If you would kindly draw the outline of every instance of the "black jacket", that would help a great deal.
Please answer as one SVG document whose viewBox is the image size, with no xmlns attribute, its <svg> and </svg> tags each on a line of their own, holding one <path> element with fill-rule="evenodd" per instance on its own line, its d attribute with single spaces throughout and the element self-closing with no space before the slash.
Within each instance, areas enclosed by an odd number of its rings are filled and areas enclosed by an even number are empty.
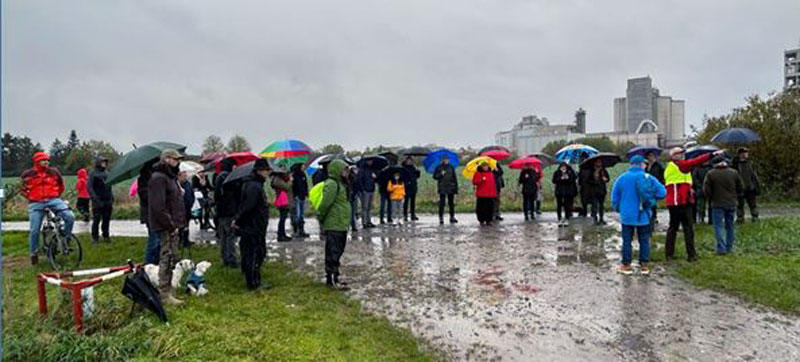
<svg viewBox="0 0 800 362">
<path fill-rule="evenodd" d="M 295 169 L 292 173 L 292 192 L 293 196 L 298 198 L 301 200 L 305 200 L 307 197 L 309 192 L 308 183 L 307 177 L 305 172 L 300 169 Z"/>
<path fill-rule="evenodd" d="M 708 173 L 712 168 L 710 164 L 704 164 L 692 170 L 691 174 L 692 178 L 692 187 L 697 195 L 703 197 L 705 194 L 703 185 L 705 178 Z"/>
<path fill-rule="evenodd" d="M 437 188 L 439 194 L 458 194 L 458 183 L 455 170 L 453 166 L 449 164 L 449 165 L 439 164 L 436 168 L 433 174 L 433 178 L 437 181 Z"/>
<path fill-rule="evenodd" d="M 107 183 L 108 173 L 105 168 L 100 167 L 100 160 L 98 160 L 88 179 L 88 190 L 90 194 L 93 206 L 104 207 L 111 206 L 113 203 L 113 195 L 111 185 Z"/>
<path fill-rule="evenodd" d="M 493 172 L 493 173 L 495 177 L 495 182 L 496 188 L 498 193 L 500 193 L 501 189 L 505 187 L 505 184 L 503 176 L 504 172 L 501 166 L 498 161 L 496 169 Z"/>
<path fill-rule="evenodd" d="M 140 214 L 140 224 L 148 224 L 149 216 L 149 184 L 152 174 L 152 169 L 154 162 L 148 162 L 143 166 L 137 179 L 138 188 L 137 193 L 139 198 Z"/>
<path fill-rule="evenodd" d="M 171 231 L 184 226 L 186 219 L 182 191 L 179 186 L 176 178 L 177 168 L 173 168 L 163 163 L 159 162 L 153 166 L 153 174 L 148 185 L 148 204 L 150 228 L 155 232 Z"/>
<path fill-rule="evenodd" d="M 663 185 L 664 185 L 664 173 L 665 169 L 664 167 L 660 162 L 656 161 L 652 165 L 648 165 L 646 171 L 649 174 L 653 176 Z"/>
<path fill-rule="evenodd" d="M 576 176 L 575 172 L 571 167 L 567 166 L 567 170 L 564 174 L 562 172 L 559 165 L 559 167 L 554 173 L 552 177 L 552 181 L 555 186 L 555 195 L 560 196 L 573 197 L 577 195 Z"/>
<path fill-rule="evenodd" d="M 586 187 L 587 196 L 605 196 L 607 193 L 607 184 L 606 179 L 610 180 L 610 176 L 605 168 L 601 168 L 597 173 L 593 168 L 588 169 L 589 172 L 587 176 L 585 188 Z"/>
<path fill-rule="evenodd" d="M 581 167 L 578 172 L 577 177 L 578 184 L 579 188 L 579 192 L 582 199 L 587 200 L 591 199 L 591 195 L 589 183 L 589 179 L 593 173 L 593 169 L 589 168 Z"/>
<path fill-rule="evenodd" d="M 370 168 L 366 167 L 360 167 L 358 170 L 357 180 L 358 184 L 358 188 L 363 192 L 368 192 L 370 193 L 375 191 L 375 185 L 377 176 L 374 170 Z"/>
<path fill-rule="evenodd" d="M 184 191 L 183 196 L 184 209 L 186 217 L 186 225 L 191 217 L 191 213 L 192 207 L 195 201 L 194 189 L 192 183 L 188 179 L 180 185 Z"/>
<path fill-rule="evenodd" d="M 199 181 L 201 181 L 199 175 L 194 175 L 191 180 L 191 184 L 194 191 L 200 191 L 204 198 L 208 198 L 209 194 L 213 191 L 213 188 L 209 181 L 207 176 L 203 175 L 204 184 Z"/>
<path fill-rule="evenodd" d="M 225 181 L 230 174 L 230 171 L 223 171 L 216 177 L 215 184 L 215 197 L 216 213 L 218 217 L 224 217 L 222 218 L 232 217 L 236 214 L 240 197 L 242 184 L 238 181 L 225 184 Z"/>
<path fill-rule="evenodd" d="M 538 182 L 542 176 L 534 169 L 523 169 L 520 173 L 518 184 L 522 185 L 522 193 L 525 195 L 535 195 L 538 190 Z"/>
<path fill-rule="evenodd" d="M 409 178 L 405 183 L 405 189 L 406 195 L 412 194 L 416 194 L 418 191 L 418 180 L 421 176 L 421 172 L 417 168 L 417 167 L 412 164 L 408 164 L 403 166 L 408 172 Z"/>
<path fill-rule="evenodd" d="M 262 238 L 266 238 L 269 214 L 269 203 L 264 188 L 264 184 L 265 180 L 260 175 L 253 173 L 243 179 L 243 183 L 241 191 L 240 206 L 235 216 L 235 222 L 239 229 L 237 233 L 241 234 L 250 235 Z"/>
</svg>

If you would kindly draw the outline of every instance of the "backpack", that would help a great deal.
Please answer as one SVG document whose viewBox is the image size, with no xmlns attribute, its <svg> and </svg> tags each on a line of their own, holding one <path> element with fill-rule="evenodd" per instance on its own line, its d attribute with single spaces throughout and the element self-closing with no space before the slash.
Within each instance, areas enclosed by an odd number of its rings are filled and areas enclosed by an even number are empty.
<svg viewBox="0 0 800 362">
<path fill-rule="evenodd" d="M 636 190 L 639 201 L 640 211 L 650 210 L 657 205 L 658 201 L 657 192 L 656 186 L 655 188 L 652 181 L 653 176 L 644 172 L 644 176 L 636 180 Z"/>
</svg>

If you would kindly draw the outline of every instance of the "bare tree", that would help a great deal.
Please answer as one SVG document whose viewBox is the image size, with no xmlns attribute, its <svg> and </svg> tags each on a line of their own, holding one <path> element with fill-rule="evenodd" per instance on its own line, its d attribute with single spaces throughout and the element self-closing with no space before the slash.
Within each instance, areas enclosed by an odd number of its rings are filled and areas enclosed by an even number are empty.
<svg viewBox="0 0 800 362">
<path fill-rule="evenodd" d="M 243 136 L 237 134 L 229 139 L 226 149 L 227 152 L 238 152 L 251 151 L 251 147 L 249 143 Z"/>
</svg>

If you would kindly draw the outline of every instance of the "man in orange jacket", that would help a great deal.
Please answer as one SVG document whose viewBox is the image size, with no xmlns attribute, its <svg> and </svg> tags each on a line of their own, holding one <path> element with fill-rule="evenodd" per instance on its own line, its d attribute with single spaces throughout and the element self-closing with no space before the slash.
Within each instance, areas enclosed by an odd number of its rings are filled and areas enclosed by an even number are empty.
<svg viewBox="0 0 800 362">
<path fill-rule="evenodd" d="M 692 207 L 694 201 L 691 172 L 694 168 L 700 166 L 711 158 L 713 154 L 706 154 L 687 160 L 685 158 L 685 150 L 680 147 L 675 147 L 670 152 L 670 160 L 664 172 L 664 177 L 667 194 L 665 199 L 670 218 L 667 232 L 665 249 L 666 253 L 666 259 L 669 260 L 673 258 L 678 229 L 683 226 L 687 257 L 690 262 L 696 260 L 696 254 L 694 242 L 693 216 Z M 714 156 L 722 154 L 724 150 L 720 150 L 713 153 Z"/>
<path fill-rule="evenodd" d="M 64 220 L 64 231 L 67 235 L 71 234 L 74 222 L 74 215 L 65 202 L 60 197 L 65 188 L 61 173 L 55 168 L 49 166 L 50 156 L 43 152 L 36 152 L 33 157 L 34 167 L 23 172 L 21 176 L 22 181 L 21 194 L 29 201 L 28 210 L 30 224 L 29 239 L 31 263 L 35 265 L 38 261 L 38 245 L 41 226 L 44 216 L 44 210 L 49 209 Z"/>
</svg>

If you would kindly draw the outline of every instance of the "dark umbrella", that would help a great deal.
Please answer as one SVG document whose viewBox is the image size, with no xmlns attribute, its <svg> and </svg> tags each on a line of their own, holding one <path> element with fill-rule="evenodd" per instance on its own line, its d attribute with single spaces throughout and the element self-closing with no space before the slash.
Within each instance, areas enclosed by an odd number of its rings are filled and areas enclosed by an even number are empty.
<svg viewBox="0 0 800 362">
<path fill-rule="evenodd" d="M 400 174 L 401 180 L 405 182 L 410 179 L 410 175 L 407 169 L 401 166 L 390 166 L 380 171 L 378 178 L 379 184 L 383 185 L 394 177 L 392 176 L 396 173 Z"/>
<path fill-rule="evenodd" d="M 685 155 L 686 159 L 690 159 L 704 154 L 716 152 L 721 149 L 716 146 L 712 145 L 702 145 L 698 146 L 692 147 L 685 151 Z"/>
<path fill-rule="evenodd" d="M 732 144 L 740 144 L 757 142 L 761 140 L 760 136 L 752 130 L 745 128 L 730 128 L 719 132 L 711 138 L 711 143 Z"/>
<path fill-rule="evenodd" d="M 588 158 L 581 163 L 581 168 L 589 168 L 593 167 L 593 163 L 598 159 L 602 161 L 602 165 L 604 168 L 608 168 L 612 167 L 621 161 L 621 157 L 614 153 L 609 153 L 603 152 Z"/>
<path fill-rule="evenodd" d="M 165 324 L 168 320 L 165 309 L 161 303 L 159 292 L 154 288 L 147 275 L 141 267 L 137 267 L 135 271 L 132 275 L 128 275 L 125 280 L 122 288 L 121 293 L 136 303 L 140 304 L 155 313 Z"/>
<path fill-rule="evenodd" d="M 481 149 L 478 153 L 478 155 L 482 155 L 486 152 L 491 151 L 503 151 L 509 154 L 511 153 L 511 151 L 505 147 L 497 145 L 493 145 L 491 146 L 487 146 Z"/>
<path fill-rule="evenodd" d="M 644 156 L 648 153 L 653 152 L 656 156 L 660 156 L 663 150 L 661 148 L 654 146 L 637 146 L 632 148 L 628 151 L 626 155 L 628 159 L 629 159 L 635 155 L 639 155 Z"/>
<path fill-rule="evenodd" d="M 531 157 L 535 157 L 541 161 L 541 167 L 545 167 L 556 164 L 555 160 L 552 156 L 542 152 L 536 152 L 529 155 L 527 156 Z"/>
<path fill-rule="evenodd" d="M 224 184 L 240 180 L 253 173 L 255 161 L 251 161 L 242 165 L 237 166 L 229 175 L 225 180 Z M 270 169 L 272 173 L 286 173 L 287 171 L 283 167 L 276 164 L 270 160 L 268 162 Z"/>
<path fill-rule="evenodd" d="M 355 163 L 360 167 L 364 166 L 368 160 L 372 161 L 371 169 L 376 170 L 380 170 L 387 167 L 389 165 L 389 161 L 384 156 L 376 155 L 368 155 L 363 157 Z"/>
<path fill-rule="evenodd" d="M 162 152 L 167 149 L 174 149 L 180 152 L 184 152 L 187 146 L 169 142 L 153 142 L 139 147 L 125 154 L 110 167 L 107 182 L 113 184 L 138 176 L 141 169 L 148 161 L 159 158 Z"/>
<path fill-rule="evenodd" d="M 379 153 L 379 156 L 383 156 L 388 161 L 390 165 L 394 165 L 398 164 L 399 160 L 399 159 L 398 155 L 392 152 L 382 152 L 384 153 Z"/>
<path fill-rule="evenodd" d="M 254 161 L 260 157 L 249 151 L 245 151 L 243 152 L 237 152 L 229 154 L 223 154 L 219 157 L 213 159 L 206 164 L 204 168 L 204 171 L 208 172 L 212 171 L 221 172 L 221 161 L 225 159 L 233 159 L 237 165 L 242 165 L 248 162 Z"/>
<path fill-rule="evenodd" d="M 425 147 L 417 146 L 416 146 L 404 149 L 399 152 L 401 155 L 408 156 L 427 156 L 431 151 L 429 148 Z"/>
</svg>

